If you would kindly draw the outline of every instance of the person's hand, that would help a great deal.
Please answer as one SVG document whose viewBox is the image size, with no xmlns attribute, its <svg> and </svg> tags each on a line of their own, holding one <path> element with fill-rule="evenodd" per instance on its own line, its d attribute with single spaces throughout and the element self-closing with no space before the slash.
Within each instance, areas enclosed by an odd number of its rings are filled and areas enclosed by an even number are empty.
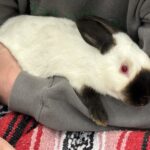
<svg viewBox="0 0 150 150">
<path fill-rule="evenodd" d="M 8 142 L 1 138 L 0 139 L 0 150 L 15 150 Z"/>
<path fill-rule="evenodd" d="M 7 105 L 13 85 L 17 77 L 21 71 L 21 69 L 17 63 L 17 62 L 14 58 L 10 53 L 8 49 L 1 43 L 0 44 L 0 93 L 1 101 L 2 103 Z"/>
</svg>

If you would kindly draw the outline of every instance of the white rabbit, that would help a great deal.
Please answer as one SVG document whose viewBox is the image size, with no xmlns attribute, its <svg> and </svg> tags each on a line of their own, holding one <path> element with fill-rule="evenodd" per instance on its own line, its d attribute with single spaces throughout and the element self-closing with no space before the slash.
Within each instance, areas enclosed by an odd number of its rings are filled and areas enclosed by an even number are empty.
<svg viewBox="0 0 150 150">
<path fill-rule="evenodd" d="M 142 105 L 147 103 L 150 96 L 150 59 L 126 34 L 112 27 L 103 19 L 96 17 L 89 17 L 81 19 L 75 22 L 68 19 L 51 17 L 44 17 L 23 15 L 16 17 L 10 19 L 0 27 L 0 42 L 6 46 L 19 63 L 22 69 L 34 75 L 46 78 L 54 75 L 66 77 L 70 82 L 70 83 L 79 95 L 83 98 L 83 102 L 87 107 L 94 121 L 98 124 L 107 124 L 107 117 L 100 101 L 100 94 L 112 96 L 113 97 L 124 102 L 136 105 Z"/>
</svg>

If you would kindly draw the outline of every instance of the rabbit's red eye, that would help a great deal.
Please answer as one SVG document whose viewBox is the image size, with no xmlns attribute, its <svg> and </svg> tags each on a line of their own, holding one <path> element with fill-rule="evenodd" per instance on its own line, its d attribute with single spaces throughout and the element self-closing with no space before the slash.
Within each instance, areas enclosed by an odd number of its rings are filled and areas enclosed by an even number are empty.
<svg viewBox="0 0 150 150">
<path fill-rule="evenodd" d="M 122 65 L 120 69 L 121 72 L 125 74 L 128 73 L 128 66 L 126 65 Z"/>
</svg>

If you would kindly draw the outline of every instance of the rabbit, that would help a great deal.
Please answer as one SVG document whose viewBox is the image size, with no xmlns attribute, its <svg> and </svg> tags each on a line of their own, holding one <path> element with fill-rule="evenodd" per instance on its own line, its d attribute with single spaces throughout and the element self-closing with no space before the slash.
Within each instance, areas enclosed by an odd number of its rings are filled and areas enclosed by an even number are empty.
<svg viewBox="0 0 150 150">
<path fill-rule="evenodd" d="M 81 100 L 88 110 L 92 120 L 98 125 L 106 126 L 108 122 L 108 116 L 101 101 L 101 94 L 110 96 L 125 103 L 137 106 L 145 105 L 149 102 L 150 92 L 150 57 L 143 51 L 140 48 L 127 34 L 114 27 L 107 21 L 99 17 L 94 16 L 84 17 L 75 21 L 66 18 L 46 17 L 36 16 L 20 15 L 7 20 L 0 28 L 0 42 L 6 46 L 17 61 L 22 69 L 33 75 L 47 78 L 50 76 L 61 76 L 67 78 L 75 91 L 81 98 Z"/>
</svg>

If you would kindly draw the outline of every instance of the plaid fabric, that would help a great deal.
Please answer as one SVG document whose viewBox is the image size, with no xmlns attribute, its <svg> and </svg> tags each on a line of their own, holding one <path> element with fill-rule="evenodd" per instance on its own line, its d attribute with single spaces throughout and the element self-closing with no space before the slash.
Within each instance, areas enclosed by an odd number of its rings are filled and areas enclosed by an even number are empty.
<svg viewBox="0 0 150 150">
<path fill-rule="evenodd" d="M 150 131 L 128 131 L 130 130 L 124 131 L 120 131 L 98 132 L 60 132 L 50 129 L 47 128 L 36 122 L 35 120 L 28 116 L 16 113 L 11 112 L 7 113 L 7 108 L 5 107 L 0 109 L 1 110 L 0 117 L 0 136 L 4 138 L 5 139 L 17 149 L 15 150 L 150 150 Z"/>
</svg>

